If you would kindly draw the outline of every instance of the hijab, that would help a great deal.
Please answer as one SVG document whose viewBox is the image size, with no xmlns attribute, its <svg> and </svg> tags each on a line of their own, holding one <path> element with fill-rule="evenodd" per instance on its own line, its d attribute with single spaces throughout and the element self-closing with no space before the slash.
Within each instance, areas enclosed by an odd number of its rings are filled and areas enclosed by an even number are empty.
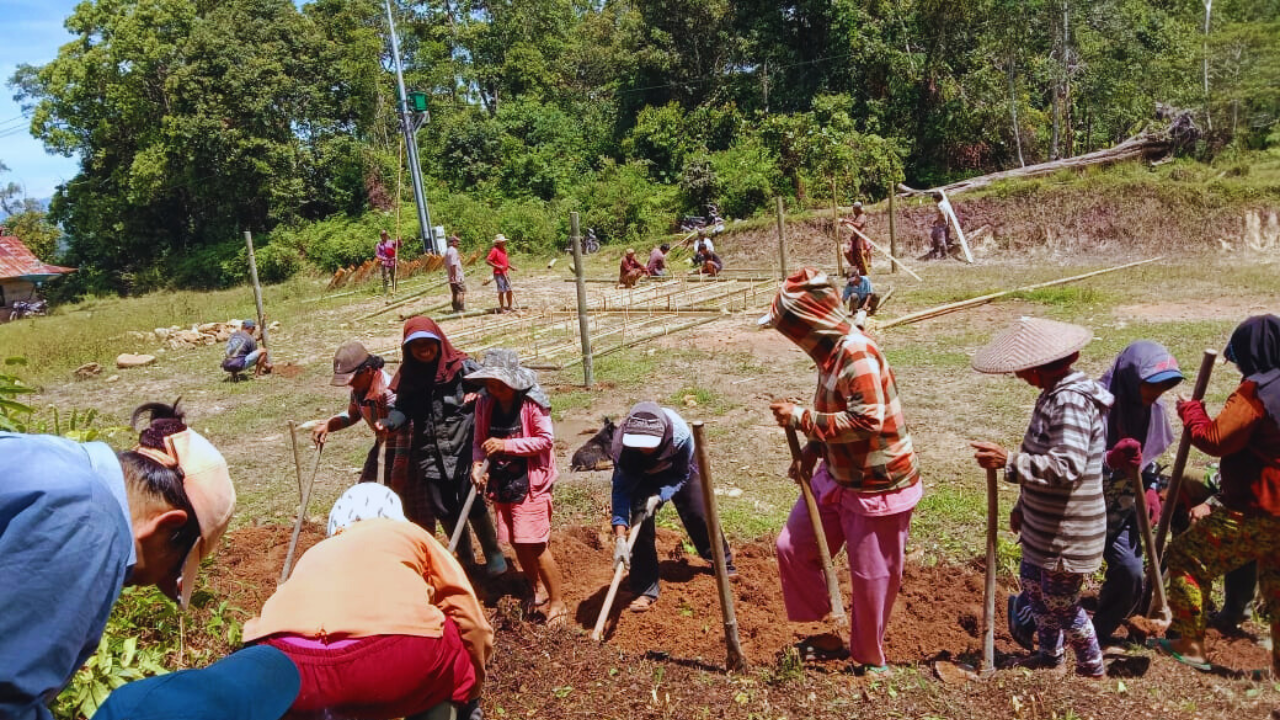
<svg viewBox="0 0 1280 720">
<path fill-rule="evenodd" d="M 400 395 L 409 395 L 426 389 L 434 384 L 443 384 L 452 381 L 462 369 L 467 355 L 454 348 L 443 331 L 434 320 L 421 316 L 408 319 L 403 328 L 402 354 L 403 358 L 401 366 L 391 382 L 390 389 Z M 423 363 L 415 359 L 409 349 L 409 338 L 420 333 L 425 333 L 438 341 L 441 349 L 437 358 L 433 363 Z"/>
<path fill-rule="evenodd" d="M 1142 402 L 1141 387 L 1144 382 L 1162 382 L 1182 375 L 1175 359 L 1163 345 L 1152 341 L 1140 340 L 1132 343 L 1123 350 L 1110 368 L 1098 381 L 1116 397 L 1110 410 L 1107 422 L 1107 448 L 1114 447 L 1121 439 L 1130 438 L 1141 441 L 1144 461 L 1157 458 L 1173 443 L 1174 435 L 1162 398 L 1148 407 Z"/>
<path fill-rule="evenodd" d="M 1225 352 L 1226 358 L 1236 363 L 1246 380 L 1254 381 L 1257 386 L 1256 393 L 1270 417 L 1280 423 L 1280 317 L 1274 314 L 1251 316 L 1240 324 L 1233 333 Z"/>
</svg>

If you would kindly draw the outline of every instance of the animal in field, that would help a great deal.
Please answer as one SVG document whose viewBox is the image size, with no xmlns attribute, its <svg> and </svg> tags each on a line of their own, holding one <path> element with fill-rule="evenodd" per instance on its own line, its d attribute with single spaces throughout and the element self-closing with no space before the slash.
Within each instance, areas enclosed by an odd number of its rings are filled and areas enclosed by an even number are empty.
<svg viewBox="0 0 1280 720">
<path fill-rule="evenodd" d="M 602 427 L 578 449 L 574 453 L 571 460 L 571 471 L 581 471 L 606 470 L 612 467 L 610 451 L 616 430 L 616 426 L 610 418 L 604 417 Z"/>
</svg>

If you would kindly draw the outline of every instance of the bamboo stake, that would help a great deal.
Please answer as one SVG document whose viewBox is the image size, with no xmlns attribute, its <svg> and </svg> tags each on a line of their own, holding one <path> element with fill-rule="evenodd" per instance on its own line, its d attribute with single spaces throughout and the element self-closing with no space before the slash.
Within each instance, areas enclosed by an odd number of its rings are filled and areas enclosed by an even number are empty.
<svg viewBox="0 0 1280 720">
<path fill-rule="evenodd" d="M 889 228 L 890 248 L 889 252 L 885 254 L 891 257 L 896 256 L 898 251 L 897 247 L 896 234 L 894 198 L 895 194 L 891 186 L 888 199 L 888 222 Z M 891 264 L 890 273 L 896 273 L 899 266 L 895 259 Z"/>
<path fill-rule="evenodd" d="M 999 509 L 997 470 L 993 469 L 986 469 L 987 497 L 987 518 L 985 584 L 983 624 L 984 629 L 983 644 L 983 659 L 982 676 L 989 676 L 995 673 L 994 650 L 996 584 L 997 557 L 998 553 L 997 533 Z"/>
<path fill-rule="evenodd" d="M 727 654 L 726 665 L 728 670 L 738 672 L 747 669 L 747 662 L 740 643 L 732 590 L 728 574 L 722 534 L 717 510 L 709 456 L 706 446 L 703 421 L 694 421 L 692 427 L 700 479 L 702 483 L 703 502 L 708 528 L 708 534 L 711 544 L 724 629 Z"/>
<path fill-rule="evenodd" d="M 776 213 L 779 253 L 779 280 L 785 282 L 787 275 L 787 248 L 785 232 L 784 215 L 784 202 L 781 196 L 775 197 L 776 203 Z"/>
<path fill-rule="evenodd" d="M 879 326 L 881 330 L 900 325 L 909 324 L 971 307 L 977 306 L 1016 292 L 1024 292 L 1067 283 L 1163 260 L 1164 256 L 1156 257 L 1069 277 L 1021 287 L 980 296 L 966 300 L 947 304 L 905 315 L 886 322 Z"/>
<path fill-rule="evenodd" d="M 665 335 L 669 335 L 717 320 L 719 316 L 702 319 L 674 327 L 664 327 L 662 331 L 651 333 L 624 343 L 607 348 L 596 352 L 594 357 L 598 358 L 648 341 Z M 560 369 L 566 369 L 576 366 L 581 360 L 577 359 L 562 365 Z"/>
<path fill-rule="evenodd" d="M 282 585 L 289 578 L 293 565 L 294 557 L 302 526 L 305 520 L 310 497 L 321 460 L 324 445 L 318 445 L 315 460 L 310 478 L 300 500 L 298 515 L 290 542 L 279 582 Z"/>
<path fill-rule="evenodd" d="M 832 199 L 831 197 L 832 207 L 833 235 L 835 243 L 837 275 L 841 277 L 844 277 L 843 260 L 843 256 L 840 238 L 840 220 L 838 216 L 837 198 L 836 196 L 837 188 L 834 174 L 831 179 Z"/>
<path fill-rule="evenodd" d="M 296 433 L 297 428 L 295 422 L 290 419 L 288 426 L 291 440 L 292 452 L 295 462 L 295 471 L 300 499 L 303 493 L 303 473 Z"/>
<path fill-rule="evenodd" d="M 400 307 L 423 295 L 447 284 L 447 281 L 440 281 L 395 302 L 387 305 L 380 309 L 357 318 L 357 321 L 365 320 L 387 312 Z"/>
<path fill-rule="evenodd" d="M 900 267 L 906 272 L 918 281 L 923 281 L 920 277 L 892 254 L 876 243 L 866 235 L 855 228 L 850 226 L 850 230 L 861 237 L 887 257 L 890 259 L 893 267 Z"/>
</svg>

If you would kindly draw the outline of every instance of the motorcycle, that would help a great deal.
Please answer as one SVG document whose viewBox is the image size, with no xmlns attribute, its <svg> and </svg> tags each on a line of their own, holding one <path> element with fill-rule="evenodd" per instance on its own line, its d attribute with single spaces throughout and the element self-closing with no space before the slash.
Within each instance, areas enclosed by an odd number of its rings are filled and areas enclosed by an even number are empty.
<svg viewBox="0 0 1280 720">
<path fill-rule="evenodd" d="M 48 314 L 48 306 L 46 301 L 41 299 L 27 301 L 15 301 L 11 307 L 10 320 L 19 320 L 27 317 L 44 316 Z"/>
<path fill-rule="evenodd" d="M 714 235 L 724 231 L 724 220 L 720 213 L 718 206 L 714 203 L 708 203 L 706 216 L 683 216 L 680 221 L 680 232 L 689 233 L 694 232 L 700 229 L 709 229 Z"/>
<path fill-rule="evenodd" d="M 600 243 L 593 228 L 588 228 L 585 235 L 581 239 L 581 249 L 584 254 L 592 254 L 600 251 Z M 565 246 L 565 252 L 569 253 L 573 252 L 572 244 Z"/>
</svg>

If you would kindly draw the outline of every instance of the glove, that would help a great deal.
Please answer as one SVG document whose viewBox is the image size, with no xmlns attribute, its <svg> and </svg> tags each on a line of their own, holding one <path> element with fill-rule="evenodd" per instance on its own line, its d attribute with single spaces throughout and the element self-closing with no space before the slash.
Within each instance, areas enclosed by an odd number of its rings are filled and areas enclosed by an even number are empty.
<svg viewBox="0 0 1280 720">
<path fill-rule="evenodd" d="M 1105 460 L 1107 466 L 1114 470 L 1130 473 L 1139 471 L 1142 465 L 1142 457 L 1141 444 L 1134 438 L 1123 438 L 1111 450 L 1106 453 Z"/>
<path fill-rule="evenodd" d="M 615 548 L 613 557 L 614 565 L 620 562 L 629 570 L 630 564 L 630 552 L 627 543 L 627 537 L 617 537 L 615 541 Z"/>
<path fill-rule="evenodd" d="M 397 410 L 391 410 L 381 424 L 386 430 L 398 430 L 409 420 L 405 414 Z"/>
</svg>

